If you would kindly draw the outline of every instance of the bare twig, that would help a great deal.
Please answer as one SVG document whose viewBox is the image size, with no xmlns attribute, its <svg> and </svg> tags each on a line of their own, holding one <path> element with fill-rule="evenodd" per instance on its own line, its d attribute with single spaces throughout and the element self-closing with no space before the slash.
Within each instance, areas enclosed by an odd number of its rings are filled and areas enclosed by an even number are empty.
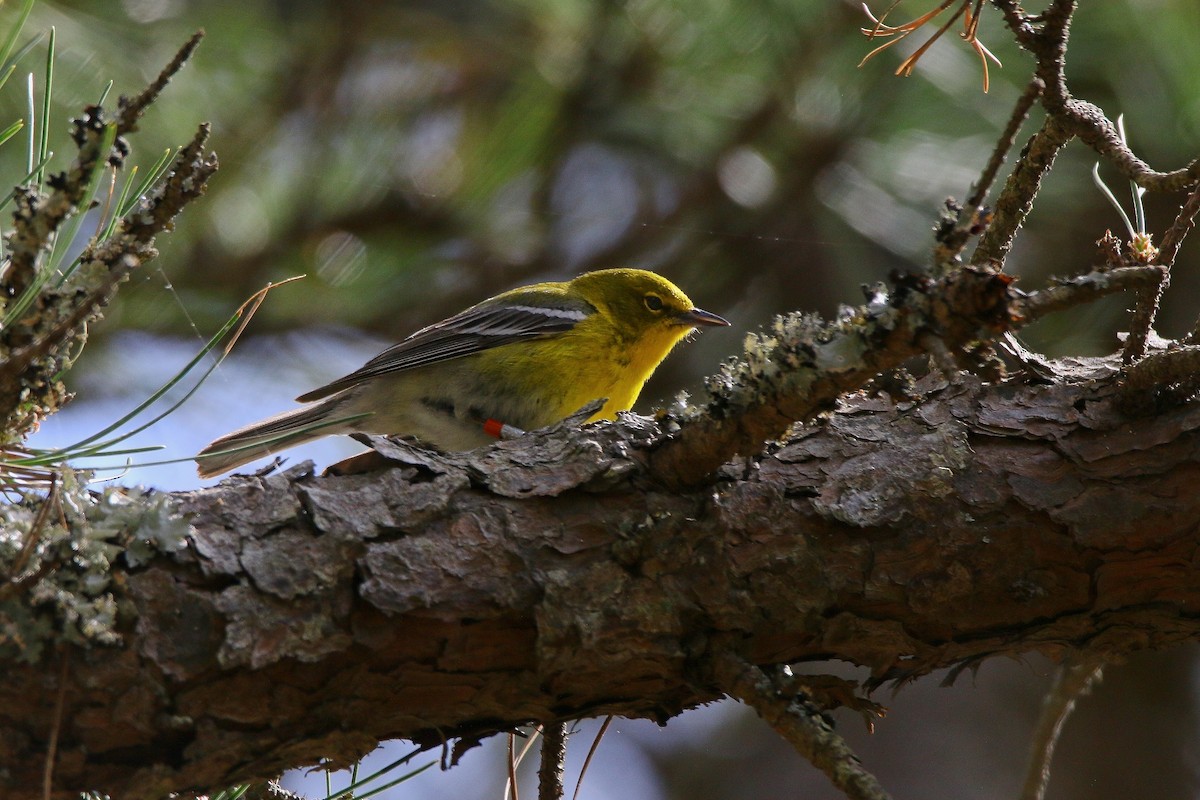
<svg viewBox="0 0 1200 800">
<path fill-rule="evenodd" d="M 1036 40 L 1037 32 L 1018 2 L 1011 0 L 992 0 L 992 5 L 1000 10 L 1009 28 L 1020 45 L 1028 50 Z"/>
<path fill-rule="evenodd" d="M 49 490 L 32 522 L 21 550 L 18 554 L 11 568 L 9 579 L 6 583 L 0 584 L 0 601 L 11 596 L 51 566 L 48 562 L 42 569 L 36 570 L 34 576 L 28 576 L 23 581 L 20 577 L 40 540 L 42 532 L 53 510 L 57 507 L 61 515 L 61 505 L 59 501 L 59 492 L 58 473 L 51 473 Z"/>
<path fill-rule="evenodd" d="M 1114 269 L 1098 268 L 1091 272 L 1064 280 L 1026 295 L 1016 305 L 1025 325 L 1051 313 L 1092 302 L 1107 295 L 1130 290 L 1142 291 L 1161 282 L 1164 270 L 1161 266 L 1149 266 L 1125 267 Z"/>
<path fill-rule="evenodd" d="M 969 238 L 978 232 L 981 221 L 980 209 L 1016 139 L 1018 132 L 1028 117 L 1030 109 L 1040 96 L 1044 86 L 1042 81 L 1035 77 L 1029 83 L 1015 105 L 1006 128 L 1002 133 L 971 195 L 959 212 L 953 229 L 943 236 L 939 235 L 939 241 L 934 252 L 935 274 L 942 274 L 956 264 Z"/>
<path fill-rule="evenodd" d="M 1200 212 L 1200 182 L 1193 188 L 1171 227 L 1164 236 L 1158 248 L 1158 262 L 1168 268 L 1172 266 L 1183 241 L 1194 226 L 1196 214 Z"/>
<path fill-rule="evenodd" d="M 1126 177 L 1147 190 L 1158 192 L 1172 192 L 1186 190 L 1200 180 L 1200 160 L 1194 160 L 1186 167 L 1169 172 L 1161 172 L 1154 170 L 1136 155 L 1121 138 L 1116 127 L 1096 105 L 1072 98 L 1063 108 L 1059 117 L 1069 125 L 1073 133 L 1100 155 L 1107 159 Z"/>
<path fill-rule="evenodd" d="M 62 224 L 84 200 L 94 171 L 103 159 L 117 163 L 128 154 L 128 147 L 120 137 L 136 129 L 136 122 L 147 106 L 155 100 L 174 74 L 182 67 L 203 36 L 203 32 L 196 32 L 152 83 L 132 101 L 122 97 L 116 123 L 116 140 L 106 136 L 107 125 L 101 108 L 88 106 L 80 117 L 74 120 L 72 135 L 79 148 L 78 154 L 66 172 L 49 178 L 46 183 L 53 188 L 49 195 L 43 196 L 33 186 L 17 191 L 13 230 L 9 239 L 12 252 L 10 265 L 6 271 L 5 288 L 11 296 L 20 296 L 33 281 L 38 257 Z M 113 144 L 107 151 L 101 152 L 106 142 Z"/>
<path fill-rule="evenodd" d="M 565 723 L 556 722 L 543 725 L 541 756 L 539 771 L 539 783 L 538 800 L 560 800 L 564 795 L 563 781 L 566 750 L 566 732 Z"/>
<path fill-rule="evenodd" d="M 1028 142 L 996 203 L 993 219 L 981 238 L 971 260 L 974 265 L 994 264 L 1002 265 L 1011 247 L 1016 234 L 1032 207 L 1033 201 L 1040 188 L 1043 177 L 1049 171 L 1058 152 L 1071 138 L 1071 132 L 1062 125 L 1056 117 L 1050 116 L 1044 122 L 1042 127 Z"/>
<path fill-rule="evenodd" d="M 1005 128 L 967 203 L 969 207 L 979 208 L 983 202 L 1007 156 L 1014 144 L 1018 133 L 1027 118 L 1033 105 L 1041 97 L 1045 83 L 1035 76 L 1029 83 L 1015 105 Z"/>
<path fill-rule="evenodd" d="M 505 791 L 505 799 L 510 796 L 509 792 L 510 790 L 512 800 L 519 800 L 519 792 L 517 782 L 517 757 L 515 751 L 515 734 L 511 732 L 507 736 L 507 756 L 508 776 L 507 781 L 509 791 Z"/>
<path fill-rule="evenodd" d="M 1037 61 L 1036 75 L 1046 84 L 1042 102 L 1049 115 L 1071 136 L 1077 136 L 1087 145 L 1114 164 L 1122 174 L 1147 190 L 1164 192 L 1184 190 L 1200 180 L 1200 160 L 1193 161 L 1186 167 L 1169 172 L 1160 172 L 1152 169 L 1132 152 L 1120 135 L 1115 125 L 1093 104 L 1073 98 L 1068 89 L 1064 69 L 1071 20 L 1077 5 L 1076 0 L 1054 0 L 1035 23 L 1011 0 L 993 0 L 1020 45 L 1034 55 Z"/>
<path fill-rule="evenodd" d="M 1064 724 L 1079 697 L 1083 696 L 1100 676 L 1104 664 L 1093 660 L 1081 660 L 1069 659 L 1058 667 L 1053 684 L 1044 699 L 1041 713 L 1032 741 L 1030 761 L 1020 800 L 1042 800 L 1049 780 L 1051 761 Z"/>
<path fill-rule="evenodd" d="M 1123 362 L 1129 365 L 1144 355 L 1147 341 L 1152 330 L 1162 296 L 1170 283 L 1170 271 L 1183 240 L 1194 225 L 1195 216 L 1200 210 L 1200 183 L 1196 183 L 1171 227 L 1164 236 L 1162 242 L 1157 251 L 1157 263 L 1162 265 L 1163 276 L 1156 284 L 1148 287 L 1140 293 L 1140 299 L 1130 323 L 1130 331 L 1123 353 Z M 1200 324 L 1200 319 L 1185 339 L 1185 343 L 1194 343 Z"/>
<path fill-rule="evenodd" d="M 1138 298 L 1129 325 L 1129 331 L 1122 353 L 1122 362 L 1127 365 L 1132 363 L 1144 356 L 1157 314 L 1162 296 L 1170 282 L 1170 273 L 1166 266 L 1160 268 L 1158 279 L 1138 292 Z"/>
<path fill-rule="evenodd" d="M 508 775 L 503 796 L 507 798 L 510 792 L 513 800 L 518 800 L 517 770 L 536 742 L 543 729 L 539 726 L 530 733 L 519 753 L 515 753 L 515 744 L 516 732 L 510 731 L 508 735 Z"/>
<path fill-rule="evenodd" d="M 730 653 L 715 656 L 714 676 L 723 690 L 751 707 L 801 754 L 825 774 L 851 800 L 886 800 L 890 797 L 874 776 L 867 771 L 845 741 L 822 715 L 822 710 L 802 697 L 784 695 L 761 669 Z"/>
</svg>

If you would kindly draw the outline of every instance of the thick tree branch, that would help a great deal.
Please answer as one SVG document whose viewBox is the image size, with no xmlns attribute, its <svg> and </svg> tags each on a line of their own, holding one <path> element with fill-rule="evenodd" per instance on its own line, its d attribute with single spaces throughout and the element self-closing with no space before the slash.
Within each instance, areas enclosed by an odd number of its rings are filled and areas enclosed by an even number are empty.
<svg viewBox="0 0 1200 800">
<path fill-rule="evenodd" d="M 865 384 L 875 376 L 896 368 L 912 357 L 927 352 L 931 336 L 954 350 L 974 340 L 988 339 L 1017 321 L 1008 287 L 1011 279 L 985 268 L 961 269 L 934 281 L 910 275 L 891 295 L 876 289 L 867 306 L 851 311 L 836 323 L 826 324 L 814 316 L 797 314 L 777 319 L 773 328 L 748 343 L 744 359 L 707 383 L 707 396 L 699 399 L 695 408 L 676 415 L 670 422 L 680 428 L 675 436 L 653 455 L 657 473 L 688 487 L 703 482 L 715 469 L 738 454 L 749 455 L 759 450 L 765 442 L 780 437 L 795 420 L 804 420 L 833 405 L 838 397 Z"/>
<path fill-rule="evenodd" d="M 80 651 L 73 662 L 55 778 L 58 798 L 88 787 L 130 799 L 260 778 L 322 757 L 349 763 L 383 738 L 406 737 L 430 746 L 572 715 L 611 714 L 662 719 L 718 696 L 724 688 L 696 680 L 736 642 L 739 657 L 757 666 L 834 657 L 867 666 L 876 680 L 903 679 L 999 654 L 1088 652 L 1102 658 L 1193 639 L 1200 633 L 1200 580 L 1195 563 L 1200 405 L 1184 405 L 1152 418 L 1124 417 L 1115 361 L 1063 364 L 1055 386 L 926 383 L 918 400 L 855 396 L 826 422 L 751 460 L 730 464 L 715 485 L 686 492 L 658 490 L 652 455 L 665 433 L 648 419 L 537 434 L 478 453 L 444 458 L 400 443 L 380 445 L 393 467 L 369 474 L 314 478 L 303 469 L 264 478 L 240 478 L 182 498 L 193 525 L 192 547 L 125 574 L 125 602 L 138 613 L 123 647 Z M 23 800 L 39 790 L 46 714 L 58 689 L 42 668 L 9 663 L 1 692 L 0 761 L 11 766 L 5 796 Z"/>
</svg>

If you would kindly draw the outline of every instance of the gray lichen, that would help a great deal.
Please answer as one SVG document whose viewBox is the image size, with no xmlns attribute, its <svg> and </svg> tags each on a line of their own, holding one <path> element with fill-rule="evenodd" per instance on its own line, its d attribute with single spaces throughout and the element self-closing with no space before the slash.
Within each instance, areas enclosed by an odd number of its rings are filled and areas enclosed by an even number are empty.
<svg viewBox="0 0 1200 800">
<path fill-rule="evenodd" d="M 64 470 L 57 488 L 48 496 L 26 496 L 22 501 L 0 507 L 0 573 L 8 577 L 0 589 L 0 656 L 33 663 L 41 659 L 47 646 L 59 642 L 105 645 L 119 643 L 119 585 L 113 576 L 114 566 L 137 569 L 157 554 L 174 552 L 186 546 L 189 527 L 166 494 L 112 486 L 98 493 L 87 489 L 75 472 Z M 54 504 L 43 512 L 43 503 Z"/>
</svg>

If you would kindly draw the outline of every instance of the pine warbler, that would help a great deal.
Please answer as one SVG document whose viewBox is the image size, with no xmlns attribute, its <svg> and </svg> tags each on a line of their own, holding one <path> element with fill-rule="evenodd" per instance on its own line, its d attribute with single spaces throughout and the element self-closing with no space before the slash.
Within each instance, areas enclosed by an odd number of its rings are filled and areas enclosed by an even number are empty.
<svg viewBox="0 0 1200 800">
<path fill-rule="evenodd" d="M 535 429 L 557 422 L 595 399 L 606 398 L 605 404 L 590 420 L 609 419 L 632 406 L 647 379 L 675 345 L 697 326 L 730 324 L 719 316 L 699 309 L 671 282 L 653 273 L 635 269 L 611 269 L 586 273 L 568 282 L 545 282 L 505 292 L 415 333 L 372 359 L 360 369 L 296 399 L 310 404 L 252 424 L 217 439 L 196 456 L 200 476 L 209 478 L 283 449 L 323 436 L 356 432 L 407 435 L 444 450 L 469 450 L 486 444 L 505 432 Z"/>
</svg>

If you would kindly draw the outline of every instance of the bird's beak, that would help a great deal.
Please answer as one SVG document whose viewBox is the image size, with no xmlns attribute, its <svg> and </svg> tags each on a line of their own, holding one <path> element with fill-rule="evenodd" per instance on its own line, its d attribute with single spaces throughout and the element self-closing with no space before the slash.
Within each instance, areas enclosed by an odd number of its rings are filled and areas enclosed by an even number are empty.
<svg viewBox="0 0 1200 800">
<path fill-rule="evenodd" d="M 678 319 L 681 324 L 692 326 L 728 326 L 731 324 L 727 320 L 713 313 L 696 308 L 678 314 Z"/>
</svg>

